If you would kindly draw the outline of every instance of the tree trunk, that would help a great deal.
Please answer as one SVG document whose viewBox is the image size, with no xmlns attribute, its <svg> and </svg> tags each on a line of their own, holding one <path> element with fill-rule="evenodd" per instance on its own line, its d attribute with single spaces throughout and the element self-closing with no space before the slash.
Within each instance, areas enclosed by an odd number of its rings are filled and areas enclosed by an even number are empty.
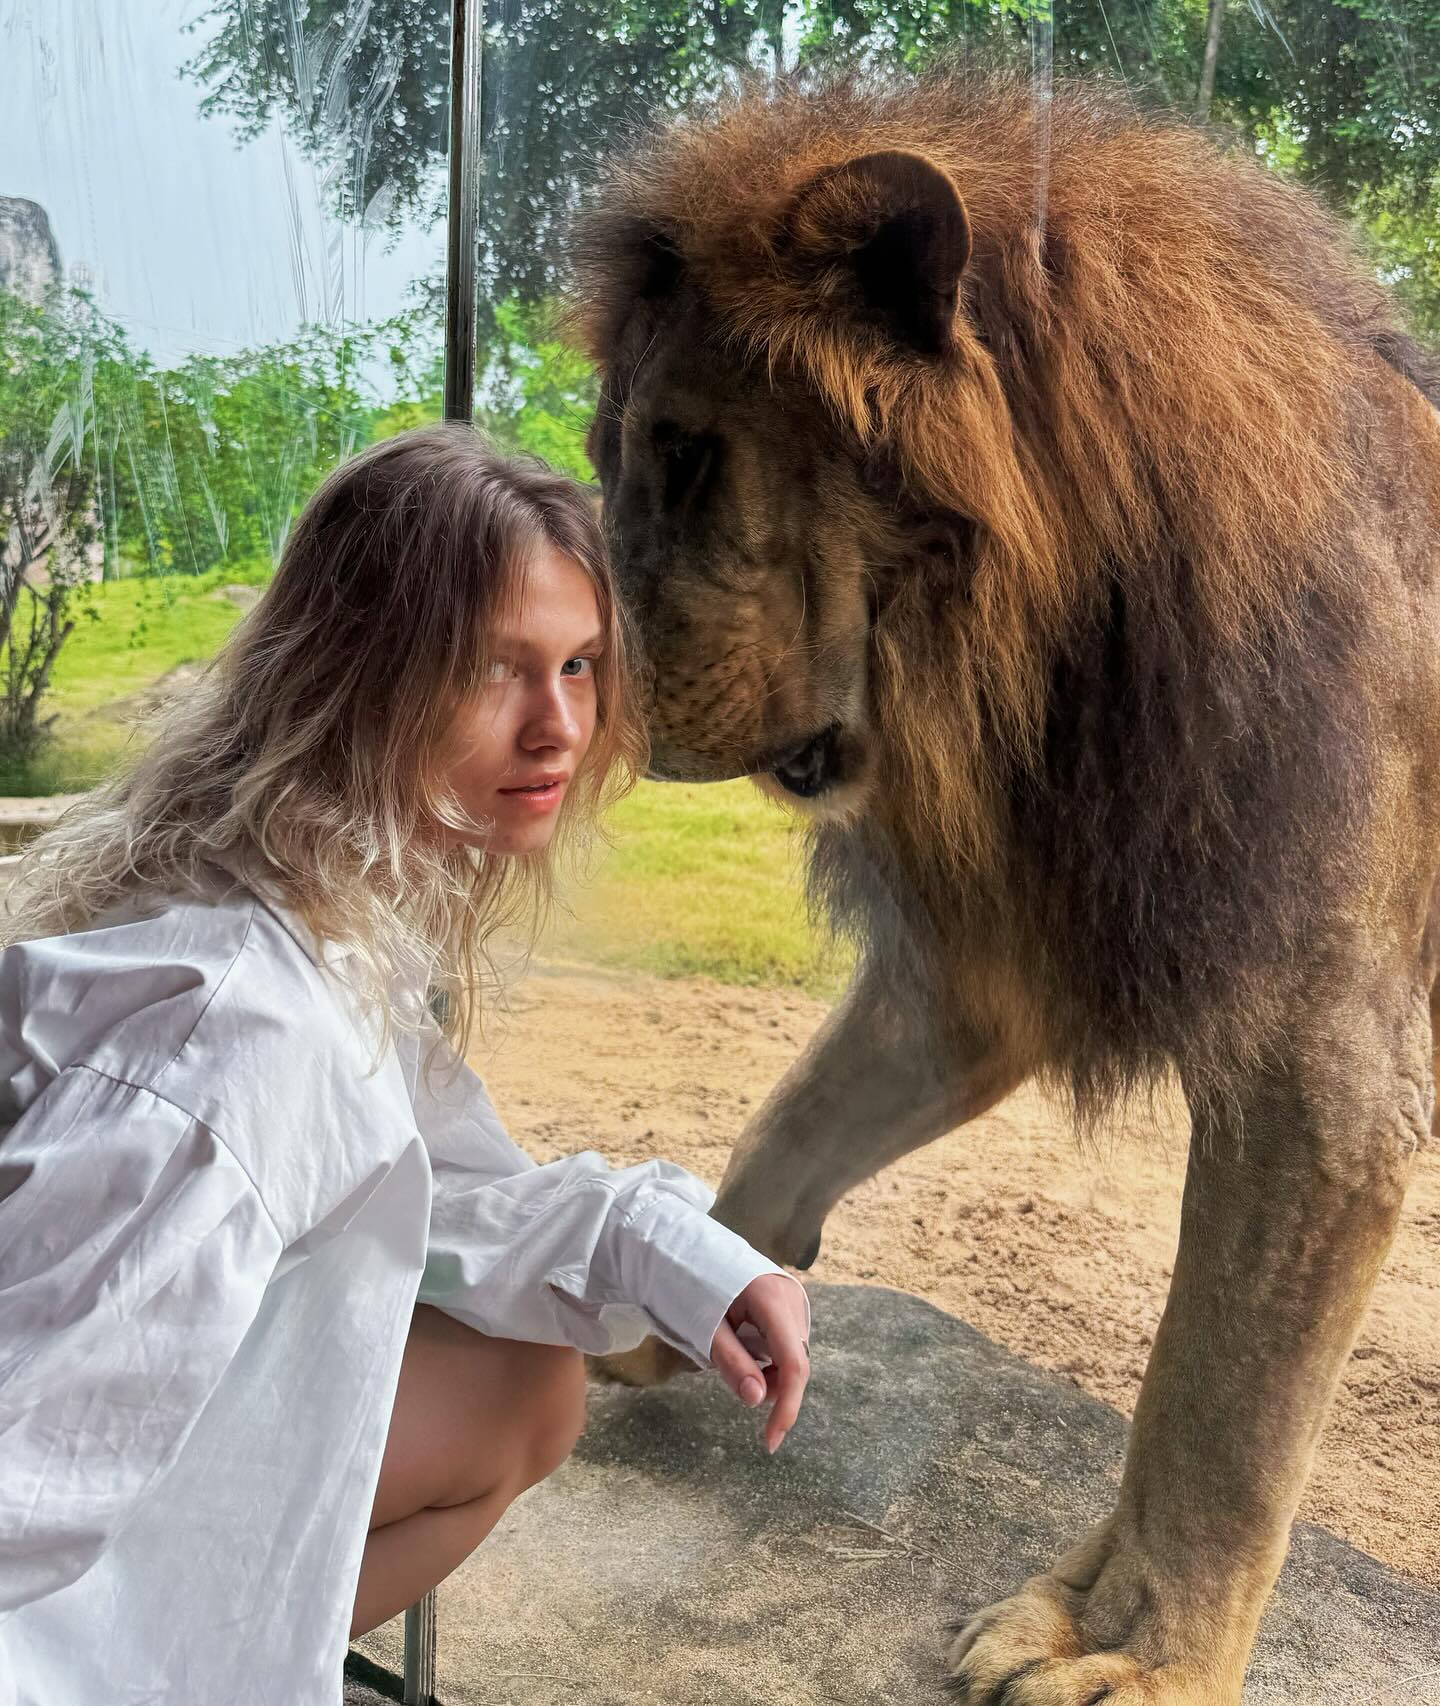
<svg viewBox="0 0 1440 1706">
<path fill-rule="evenodd" d="M 1214 86 L 1225 0 L 1210 0 L 1206 41 L 1197 101 L 1197 114 L 1203 120 L 1208 119 L 1213 98 Z"/>
</svg>

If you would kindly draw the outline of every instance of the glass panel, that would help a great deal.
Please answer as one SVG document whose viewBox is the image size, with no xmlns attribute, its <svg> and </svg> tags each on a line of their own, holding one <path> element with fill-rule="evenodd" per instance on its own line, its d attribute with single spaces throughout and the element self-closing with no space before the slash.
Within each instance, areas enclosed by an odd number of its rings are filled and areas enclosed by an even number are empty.
<svg viewBox="0 0 1440 1706">
<path fill-rule="evenodd" d="M 1095 1095 L 1197 1037 L 1217 992 L 1294 947 L 1260 893 L 1272 881 L 1303 911 L 1311 858 L 1333 876 L 1368 809 L 1364 765 L 1322 731 L 1391 716 L 1365 679 L 1389 649 L 1319 604 L 1378 568 L 1352 516 L 1335 512 L 1355 554 L 1337 561 L 1328 522 L 1302 537 L 1280 519 L 1325 496 L 1355 390 L 1315 394 L 1303 324 L 1333 351 L 1366 346 L 1362 379 L 1426 430 L 1424 408 L 1383 367 L 1416 376 L 1405 343 L 1369 318 L 1367 273 L 1390 286 L 1416 332 L 1440 337 L 1440 7 L 1405 0 L 490 0 L 484 71 L 480 416 L 497 436 L 584 472 L 589 422 L 627 435 L 604 473 L 615 559 L 656 677 L 655 763 L 678 781 L 644 781 L 611 817 L 614 844 L 547 939 L 547 976 L 533 981 L 486 1073 L 517 1138 L 543 1160 L 591 1141 L 617 1163 L 664 1155 L 720 1184 L 734 1140 L 748 1128 L 751 1156 L 722 1188 L 721 1217 L 786 1262 L 822 1251 L 813 1277 L 913 1289 L 1117 1405 L 1132 1406 L 1172 1262 L 1189 1118 L 1172 1084 L 1134 1120 L 1159 1149 L 1078 1158 L 1069 1117 L 1027 1087 L 996 1116 L 860 1183 L 866 1157 L 936 1137 L 938 1082 L 973 1107 L 1004 1082 L 1004 1057 L 982 1058 L 973 1096 L 960 1070 L 972 1010 L 985 1035 L 1033 1026 L 1059 1077 Z M 883 85 L 944 61 L 1011 66 L 1021 80 L 1011 157 L 971 198 L 985 213 L 957 304 L 984 336 L 966 354 L 991 381 L 976 416 L 946 419 L 919 372 L 947 328 L 892 291 L 936 203 L 855 279 L 845 271 L 861 237 L 847 226 L 812 275 L 804 333 L 848 380 L 829 327 L 858 300 L 867 355 L 850 392 L 824 402 L 801 340 L 751 356 L 738 333 L 718 353 L 659 252 L 644 328 L 606 395 L 553 328 L 570 269 L 569 216 L 593 204 L 597 163 L 647 117 L 701 117 L 745 76 L 851 68 Z M 1342 1443 L 1306 1507 L 1404 1571 L 1434 1573 L 1425 1527 L 1374 1521 L 1388 1499 L 1386 1402 L 1349 1391 Z M 1079 181 L 1062 110 L 1069 80 L 1106 81 L 1115 111 L 1204 121 L 1218 149 L 1182 145 L 1206 185 L 1179 229 L 1163 173 L 1135 191 L 1155 153 L 1142 126 Z M 1055 615 L 1052 584 L 1024 585 L 1034 500 L 1064 452 L 1065 471 L 1061 582 L 1088 549 L 1092 601 Z M 825 1018 L 854 966 L 853 938 L 870 944 L 877 970 L 813 1080 L 800 1069 L 758 1122 L 754 1111 Z M 776 216 L 728 304 L 730 332 L 760 324 L 802 233 Z M 1074 232 L 1108 244 L 1112 299 L 1044 320 Z M 1432 448 L 1396 432 L 1374 456 L 1377 509 L 1399 513 L 1435 480 Z M 695 172 L 669 206 L 701 226 L 717 195 L 764 203 L 770 160 L 733 135 L 745 174 Z M 1075 376 L 1123 441 L 1128 409 L 1175 421 L 1129 463 L 1059 379 Z M 1375 1348 L 1412 1393 L 1433 1382 L 1437 1345 L 1378 1328 Z M 946 155 L 945 104 L 875 146 Z M 1237 322 L 1250 348 L 1197 405 L 1214 334 Z M 1311 671 L 1356 643 L 1375 652 L 1318 700 Z M 478 1631 L 496 1670 L 523 1670 L 523 1647 L 500 1625 Z M 1154 338 L 1164 386 L 1137 386 L 1146 362 L 1105 366 L 1127 335 L 1139 357 Z M 838 945 L 805 914 L 806 869 L 843 926 Z M 1335 217 L 1288 212 L 1265 174 L 1301 186 Z M 1214 243 L 1206 294 L 1186 298 L 1179 264 Z M 816 1663 L 805 1684 L 847 1699 L 865 1685 Z M 1404 546 L 1434 586 L 1433 521 Z M 1121 318 L 1133 293 L 1163 305 L 1157 330 Z M 1015 531 L 1015 550 L 968 556 L 984 528 Z M 1256 173 L 1238 203 L 1227 200 L 1225 153 Z M 1297 772 L 1314 800 L 1352 793 L 1346 810 L 1298 811 Z M 758 768 L 797 814 L 790 819 L 739 773 Z M 625 1621 L 663 1620 L 647 1582 Z M 1432 1453 L 1420 1423 L 1404 1432 L 1407 1465 Z M 908 629 L 883 617 L 902 596 L 920 605 Z M 1081 1335 L 1052 1295 L 1087 1299 Z M 835 163 L 824 126 L 796 146 Z M 1168 728 L 1174 764 L 1141 759 Z M 1094 1262 L 1128 1279 L 1102 1299 Z M 759 1165 L 790 1131 L 789 1168 Z M 1403 739 L 1379 762 L 1413 775 Z M 897 320 L 914 345 L 885 366 Z M 1024 473 L 1002 463 L 1013 422 Z M 1393 678 L 1434 682 L 1431 659 Z M 852 501 L 871 531 L 847 536 Z M 1359 261 L 1334 259 L 1348 230 Z"/>
<path fill-rule="evenodd" d="M 334 461 L 368 440 L 440 413 L 449 4 L 408 0 L 2 0 L 0 45 L 8 82 L 0 119 L 0 534 L 6 545 L 0 786 L 26 792 L 78 786 L 107 769 L 160 679 L 182 682 L 187 660 L 207 656 L 266 575 L 304 498 Z"/>
<path fill-rule="evenodd" d="M 439 414 L 448 8 L 441 0 L 0 0 L 0 594 L 0 792 L 78 788 L 104 773 L 157 693 L 180 692 L 266 578 L 304 496 L 336 460 L 367 441 Z M 1136 109 L 1167 108 L 1206 120 L 1220 143 L 1321 198 L 1423 334 L 1440 335 L 1440 9 L 1430 0 L 526 0 L 490 0 L 484 20 L 478 418 L 499 439 L 590 478 L 585 436 L 597 411 L 617 408 L 560 325 L 572 216 L 591 201 L 597 164 L 643 116 L 699 113 L 747 77 L 851 67 L 868 76 L 906 76 L 950 55 L 1013 65 L 1041 139 L 1009 183 L 1047 268 L 1063 266 L 1055 209 L 1068 159 L 1051 128 L 1064 79 L 1110 77 Z M 718 1182 L 731 1140 L 850 978 L 855 945 L 812 924 L 802 903 L 805 861 L 858 938 L 901 942 L 891 978 L 925 990 L 920 1060 L 954 1006 L 932 943 L 975 893 L 964 886 L 984 851 L 949 788 L 967 760 L 917 803 L 895 797 L 900 766 L 924 766 L 924 737 L 885 749 L 880 787 L 809 837 L 738 773 L 768 764 L 775 793 L 808 798 L 830 785 L 851 728 L 755 719 L 770 734 L 712 760 L 718 734 L 744 712 L 741 682 L 716 697 L 667 759 L 679 783 L 643 782 L 609 822 L 616 845 L 544 944 L 560 969 L 522 1004 L 492 1083 L 515 1136 L 541 1159 L 593 1141 L 618 1162 L 659 1152 Z M 1067 1130 L 1035 1101 L 985 1134 L 986 1167 L 961 1151 L 852 1192 L 826 1230 L 824 1280 L 882 1280 L 922 1291 L 1038 1361 L 1067 1366 L 1114 1403 L 1134 1400 L 1138 1321 L 1157 1319 L 1175 1233 L 1154 1182 L 1074 1175 L 1061 1187 Z M 1070 847 L 1025 846 L 1045 866 L 1031 891 L 1002 895 L 1019 912 L 1048 881 L 1051 933 L 1030 943 L 1032 966 L 1058 943 L 1090 974 L 1109 970 L 1147 1023 L 1187 968 L 1142 957 L 1165 899 L 1179 940 L 1216 922 L 1211 987 L 1225 983 L 1222 953 L 1247 942 L 1248 917 L 1209 911 L 1193 846 L 1223 847 L 1161 814 L 1172 800 L 1167 771 L 1125 817 L 1106 886 L 1081 887 Z M 1432 1560 L 1412 1534 L 1367 1523 L 1395 1501 L 1377 1462 L 1425 1459 L 1362 1395 L 1347 1398 L 1359 1450 L 1325 1486 L 1328 1517 L 1402 1570 L 1421 1573 Z M 800 487 L 788 473 L 835 425 L 818 411 L 751 461 L 776 501 L 749 509 L 770 553 L 805 555 L 836 514 L 785 508 Z M 856 555 L 851 626 L 863 628 L 845 716 L 870 717 L 887 682 L 870 631 L 889 564 Z M 1094 1308 L 1094 1353 L 1036 1330 L 1025 1293 L 1050 1262 Z M 937 625 L 976 593 L 963 553 L 986 518 L 974 507 L 936 508 L 928 550 L 957 574 L 932 606 Z M 693 541 L 665 558 L 665 588 L 634 574 L 623 522 L 612 512 L 621 570 L 654 662 L 657 608 L 696 566 Z M 985 777 L 1018 813 L 1040 785 L 1032 764 L 1054 723 Z M 835 648 L 806 624 L 820 607 L 803 576 L 776 667 Z M 1287 463 L 1261 441 L 1253 470 L 1276 478 L 1249 511 L 1258 527 L 1290 498 Z M 1271 797 L 1255 794 L 1245 837 L 1224 843 L 1266 869 Z M 1389 1333 L 1382 1352 L 1420 1395 L 1434 1374 L 1403 1334 Z M 881 331 L 915 305 L 885 298 L 894 256 L 865 285 Z M 1126 892 L 1128 848 L 1154 835 L 1157 881 Z M 1095 818 L 1125 777 L 1120 743 L 1099 753 Z M 1117 897 L 1136 903 L 1117 930 L 1086 942 L 1080 927 Z M 977 660 L 956 652 L 954 675 L 933 677 L 944 721 Z M 897 852 L 894 821 L 928 811 L 938 828 Z M 1048 416 L 1056 391 L 1044 378 L 1005 405 Z M 994 738 L 998 700 L 972 695 L 974 743 Z M 883 482 L 894 471 L 864 457 L 858 433 L 827 444 Z M 1218 771 L 1181 804 L 1204 813 L 1229 796 Z M 1007 990 L 1026 968 L 1009 940 L 989 943 Z M 1320 260 L 1304 248 L 1272 253 L 1291 285 Z M 871 862 L 825 862 L 862 823 Z M 766 1246 L 791 1260 L 810 1252 L 788 1223 Z M 1109 726 L 1121 744 L 1141 721 L 1122 694 Z M 1009 1164 L 1027 1184 L 996 1207 L 993 1174 Z M 992 252 L 965 288 L 1008 288 Z M 1138 1279 L 1092 1296 L 1095 1262 Z M 933 1261 L 940 1237 L 965 1238 L 966 1265 Z M 1023 365 L 1027 352 L 989 340 L 984 359 Z M 1125 621 L 1111 582 L 1095 628 Z M 1264 664 L 1286 635 L 1280 622 L 1252 650 Z M 1202 319 L 1166 328 L 1204 348 Z M 1090 1033 L 1105 1036 L 1115 1014 L 1085 1011 Z M 1263 720 L 1216 737 L 1263 741 Z M 1018 506 L 1050 470 L 1035 457 Z M 755 699 L 785 703 L 770 670 Z M 1135 945 L 1132 963 L 1105 959 L 1115 940 Z M 1093 498 L 1109 497 L 1097 442 Z M 1197 444 L 1214 423 L 1204 413 L 1186 421 Z M 441 1692 L 452 1655 L 441 1629 Z M 915 494 L 894 483 L 897 517 Z M 1329 754 L 1298 746 L 1317 772 Z"/>
<path fill-rule="evenodd" d="M 501 442 L 531 449 L 583 475 L 590 469 L 583 442 L 598 400 L 593 376 L 556 330 L 556 306 L 567 281 L 570 219 L 584 208 L 600 160 L 623 144 L 639 120 L 698 113 L 747 75 L 800 74 L 850 67 L 872 76 L 920 71 L 945 61 L 1009 65 L 1025 79 L 1042 141 L 1028 168 L 1037 231 L 1045 225 L 1053 161 L 1046 140 L 1054 88 L 1065 79 L 1104 79 L 1137 109 L 1204 119 L 1218 143 L 1308 187 L 1346 224 L 1419 333 L 1440 336 L 1440 12 L 1387 0 L 936 0 L 729 0 L 593 5 L 568 0 L 490 0 L 485 44 L 478 417 Z M 796 888 L 783 826 L 742 783 L 693 791 L 644 785 L 616 816 L 624 831 L 581 915 L 562 927 L 565 940 L 639 964 L 833 988 L 839 962 L 794 916 Z M 676 896 L 709 885 L 705 918 L 696 917 Z M 774 880 L 755 886 L 752 865 Z"/>
</svg>

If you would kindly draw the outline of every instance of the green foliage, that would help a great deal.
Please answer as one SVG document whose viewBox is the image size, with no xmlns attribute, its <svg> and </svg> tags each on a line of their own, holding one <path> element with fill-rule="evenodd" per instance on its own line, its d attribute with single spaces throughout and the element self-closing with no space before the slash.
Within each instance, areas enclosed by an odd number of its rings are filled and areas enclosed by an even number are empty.
<svg viewBox="0 0 1440 1706">
<path fill-rule="evenodd" d="M 1434 210 L 1440 207 L 1440 169 L 1436 170 L 1423 194 L 1406 184 L 1392 183 L 1357 196 L 1355 210 L 1366 231 L 1381 274 L 1404 305 L 1413 324 L 1435 339 L 1440 339 L 1440 224 Z"/>
<path fill-rule="evenodd" d="M 98 423 L 112 474 L 111 498 L 122 543 L 154 569 L 198 573 L 227 560 L 278 554 L 298 505 L 331 465 L 368 439 L 370 413 L 355 376 L 367 336 L 310 327 L 289 342 L 224 358 L 196 356 L 170 372 L 155 372 L 144 359 L 134 364 L 132 392 L 113 416 Z M 116 452 L 123 442 L 130 452 L 130 467 L 116 470 Z"/>
<path fill-rule="evenodd" d="M 302 503 L 335 462 L 374 439 L 439 416 L 442 356 L 434 310 L 426 300 L 377 326 L 306 327 L 289 340 L 225 357 L 195 356 L 169 371 L 158 369 L 84 293 L 58 290 L 39 306 L 0 291 L 0 542 L 11 541 L 0 567 L 0 767 L 13 774 L 41 765 L 52 718 L 40 706 L 66 672 L 58 667 L 63 646 L 86 650 L 75 631 L 77 603 L 97 564 L 106 576 L 223 573 L 236 580 L 253 564 L 273 562 Z M 389 403 L 376 399 L 375 373 L 385 373 Z"/>
<path fill-rule="evenodd" d="M 492 315 L 486 362 L 477 386 L 476 421 L 503 449 L 527 451 L 583 481 L 593 477 L 584 442 L 597 397 L 593 371 L 584 357 L 552 331 L 545 305 L 528 305 L 513 298 L 499 305 Z"/>
</svg>

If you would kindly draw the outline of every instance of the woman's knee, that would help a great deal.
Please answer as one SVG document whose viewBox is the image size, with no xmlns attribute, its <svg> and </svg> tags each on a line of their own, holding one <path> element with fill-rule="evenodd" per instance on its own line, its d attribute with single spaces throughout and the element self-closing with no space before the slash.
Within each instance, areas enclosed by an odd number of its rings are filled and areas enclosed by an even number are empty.
<svg viewBox="0 0 1440 1706">
<path fill-rule="evenodd" d="M 501 1351 L 500 1381 L 503 1394 L 503 1423 L 496 1428 L 493 1413 L 488 1421 L 477 1415 L 464 1463 L 456 1465 L 459 1496 L 443 1500 L 446 1504 L 499 1493 L 507 1500 L 551 1475 L 570 1455 L 585 1425 L 586 1389 L 583 1356 L 571 1349 L 540 1344 L 490 1340 L 488 1349 Z"/>
<path fill-rule="evenodd" d="M 427 1507 L 444 1508 L 499 1496 L 507 1501 L 551 1473 L 569 1455 L 584 1425 L 585 1383 L 583 1357 L 569 1349 L 490 1338 L 424 1304 L 418 1308 L 398 1388 L 371 1524 L 377 1527 Z"/>
</svg>

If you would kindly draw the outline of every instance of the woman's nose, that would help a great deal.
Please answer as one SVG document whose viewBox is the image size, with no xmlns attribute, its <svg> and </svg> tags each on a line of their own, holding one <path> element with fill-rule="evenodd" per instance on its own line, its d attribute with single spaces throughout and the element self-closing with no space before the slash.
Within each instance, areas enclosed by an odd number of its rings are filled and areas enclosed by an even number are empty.
<svg viewBox="0 0 1440 1706">
<path fill-rule="evenodd" d="M 580 734 L 579 722 L 561 684 L 557 682 L 538 691 L 523 731 L 522 740 L 528 746 L 547 746 L 568 749 L 578 742 Z"/>
</svg>

